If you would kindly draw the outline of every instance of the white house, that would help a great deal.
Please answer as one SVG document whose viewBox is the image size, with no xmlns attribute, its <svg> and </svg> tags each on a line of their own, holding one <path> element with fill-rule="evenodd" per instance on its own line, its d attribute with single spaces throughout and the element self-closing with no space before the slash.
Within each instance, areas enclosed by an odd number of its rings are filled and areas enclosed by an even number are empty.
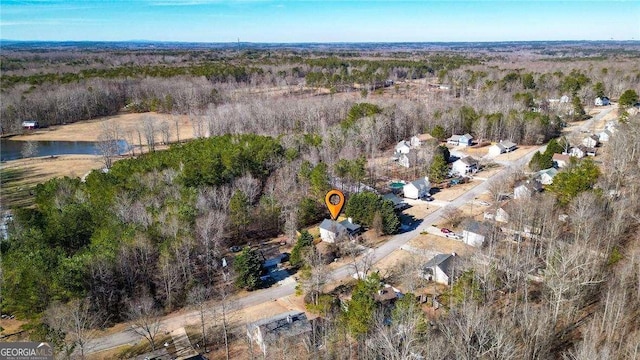
<svg viewBox="0 0 640 360">
<path fill-rule="evenodd" d="M 460 135 L 455 135 L 455 134 L 448 138 L 447 141 L 448 144 L 458 146 L 459 144 Z"/>
<path fill-rule="evenodd" d="M 473 136 L 467 133 L 463 135 L 452 135 L 447 141 L 448 144 L 459 146 L 471 146 L 472 144 Z"/>
<path fill-rule="evenodd" d="M 428 196 L 431 188 L 428 176 L 414 181 L 404 185 L 403 190 L 405 198 L 414 199 L 419 199 Z"/>
<path fill-rule="evenodd" d="M 454 273 L 455 257 L 455 253 L 453 254 L 438 254 L 435 256 L 423 266 L 422 273 L 422 277 L 427 280 L 446 285 L 450 285 L 453 279 Z"/>
<path fill-rule="evenodd" d="M 536 174 L 536 180 L 538 180 L 541 184 L 545 185 L 549 185 L 553 183 L 553 178 L 557 175 L 558 171 L 557 169 L 552 167 L 552 168 L 545 169 L 540 171 Z"/>
<path fill-rule="evenodd" d="M 489 148 L 488 154 L 493 157 L 497 156 L 503 153 L 505 153 L 513 151 L 517 148 L 516 144 L 510 141 L 500 141 Z"/>
<path fill-rule="evenodd" d="M 491 228 L 485 224 L 475 221 L 469 221 L 462 234 L 464 243 L 475 247 L 479 247 L 483 245 L 485 239 L 491 232 Z"/>
<path fill-rule="evenodd" d="M 250 341 L 255 341 L 265 356 L 269 346 L 277 345 L 282 341 L 288 341 L 297 340 L 301 342 L 307 340 L 302 338 L 311 334 L 312 330 L 312 326 L 305 313 L 297 311 L 292 311 L 254 322 L 247 325 L 247 335 Z"/>
<path fill-rule="evenodd" d="M 361 231 L 361 226 L 353 223 L 351 218 L 339 222 L 328 219 L 323 220 L 319 227 L 320 231 L 320 236 L 323 241 L 330 243 L 334 243 L 339 237 L 344 236 L 353 236 L 357 234 Z"/>
<path fill-rule="evenodd" d="M 560 168 L 566 167 L 570 162 L 570 156 L 565 154 L 554 154 L 552 158 L 555 167 Z"/>
<path fill-rule="evenodd" d="M 398 154 L 407 154 L 410 152 L 411 148 L 410 144 L 407 141 L 403 140 L 398 143 L 395 148 L 395 152 Z"/>
<path fill-rule="evenodd" d="M 582 140 L 582 144 L 587 147 L 594 148 L 599 144 L 599 137 L 596 135 L 592 135 L 587 137 L 586 137 Z"/>
<path fill-rule="evenodd" d="M 543 189 L 539 181 L 533 180 L 526 180 L 528 181 L 523 181 L 517 184 L 514 188 L 514 199 L 523 199 L 531 197 L 534 193 L 539 192 Z"/>
<path fill-rule="evenodd" d="M 576 146 L 578 147 L 573 147 L 569 150 L 569 154 L 568 155 L 578 158 L 583 158 L 586 154 L 585 148 L 580 146 Z"/>
<path fill-rule="evenodd" d="M 605 106 L 610 105 L 610 101 L 608 97 L 597 97 L 594 102 L 595 106 Z"/>
<path fill-rule="evenodd" d="M 608 142 L 610 139 L 612 135 L 612 131 L 606 129 L 604 130 L 598 134 L 598 138 L 599 142 Z"/>
<path fill-rule="evenodd" d="M 468 156 L 457 160 L 452 164 L 452 173 L 460 175 L 465 175 L 471 173 L 475 173 L 478 169 L 478 161 L 471 157 L 472 156 Z"/>
</svg>

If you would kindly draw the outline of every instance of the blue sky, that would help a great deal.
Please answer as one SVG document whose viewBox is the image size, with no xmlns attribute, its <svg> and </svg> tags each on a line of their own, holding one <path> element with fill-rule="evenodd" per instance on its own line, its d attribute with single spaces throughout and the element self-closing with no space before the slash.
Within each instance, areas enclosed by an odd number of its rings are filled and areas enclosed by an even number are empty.
<svg viewBox="0 0 640 360">
<path fill-rule="evenodd" d="M 380 1 L 355 0 L 351 1 L 329 0 L 89 0 L 79 1 L 45 0 L 17 1 L 13 0 L 1 0 L 0 5 L 0 38 L 20 40 L 102 40 L 107 41 L 140 40 L 216 42 L 246 41 L 251 42 L 395 42 L 561 40 L 640 40 L 640 0 L 616 1 L 539 1 L 527 0 L 493 1 L 489 0 L 469 1 L 392 0 Z"/>
</svg>

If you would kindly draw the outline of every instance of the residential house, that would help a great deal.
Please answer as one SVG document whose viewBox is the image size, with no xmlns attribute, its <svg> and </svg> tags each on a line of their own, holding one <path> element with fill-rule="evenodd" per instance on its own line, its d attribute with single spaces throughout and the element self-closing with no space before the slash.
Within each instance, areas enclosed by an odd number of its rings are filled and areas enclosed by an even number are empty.
<svg viewBox="0 0 640 360">
<path fill-rule="evenodd" d="M 468 222 L 464 228 L 462 235 L 464 243 L 475 247 L 479 247 L 483 245 L 486 238 L 491 234 L 492 230 L 491 226 L 487 224 L 473 220 Z"/>
<path fill-rule="evenodd" d="M 462 135 L 457 135 L 453 134 L 450 138 L 447 139 L 447 143 L 451 145 L 458 146 L 459 144 L 459 140 L 461 136 Z"/>
<path fill-rule="evenodd" d="M 399 290 L 388 284 L 385 284 L 382 289 L 378 290 L 378 292 L 373 295 L 375 301 L 380 303 L 383 305 L 393 304 L 396 300 L 402 296 L 402 294 Z"/>
<path fill-rule="evenodd" d="M 500 141 L 490 147 L 488 153 L 489 155 L 494 157 L 499 155 L 503 153 L 507 153 L 513 151 L 517 148 L 516 144 L 510 141 Z"/>
<path fill-rule="evenodd" d="M 282 341 L 294 342 L 299 341 L 311 334 L 312 330 L 312 325 L 304 312 L 294 311 L 280 314 L 273 317 L 260 320 L 247 325 L 247 335 L 250 340 L 255 342 L 260 348 L 266 357 L 268 347 L 276 345 Z"/>
<path fill-rule="evenodd" d="M 553 178 L 557 175 L 558 171 L 556 168 L 552 167 L 547 169 L 542 170 L 537 173 L 535 179 L 539 181 L 541 184 L 545 185 L 549 185 L 553 183 Z"/>
<path fill-rule="evenodd" d="M 539 192 L 543 189 L 541 183 L 536 180 L 525 180 L 527 181 L 522 181 L 516 184 L 514 188 L 514 199 L 525 199 L 530 197 L 537 192 Z"/>
<path fill-rule="evenodd" d="M 576 146 L 571 148 L 569 151 L 569 155 L 578 158 L 584 158 L 582 157 L 586 156 L 586 147 L 585 147 L 581 145 L 580 146 Z"/>
<path fill-rule="evenodd" d="M 570 156 L 566 154 L 554 154 L 552 158 L 553 164 L 554 162 L 554 167 L 558 168 L 562 168 L 567 166 L 570 162 Z"/>
<path fill-rule="evenodd" d="M 483 218 L 486 220 L 493 220 L 497 222 L 508 223 L 509 221 L 509 215 L 505 209 L 501 207 L 498 207 L 494 209 L 490 209 L 484 212 Z"/>
<path fill-rule="evenodd" d="M 323 220 L 319 227 L 320 231 L 320 236 L 322 240 L 326 242 L 333 243 L 338 239 L 343 236 L 349 236 L 349 237 L 357 235 L 362 229 L 360 225 L 353 223 L 351 218 L 338 222 L 333 220 L 327 219 Z"/>
<path fill-rule="evenodd" d="M 424 265 L 422 269 L 422 277 L 429 281 L 433 281 L 440 284 L 449 285 L 451 284 L 454 276 L 455 253 L 451 254 L 438 254 L 435 256 Z"/>
<path fill-rule="evenodd" d="M 428 196 L 431 188 L 428 176 L 414 181 L 404 185 L 403 190 L 405 198 L 414 199 L 419 199 Z"/>
<path fill-rule="evenodd" d="M 404 140 L 402 140 L 396 145 L 395 149 L 395 153 L 398 154 L 407 154 L 410 152 L 411 148 L 410 143 Z"/>
<path fill-rule="evenodd" d="M 478 170 L 478 161 L 470 156 L 469 156 L 456 160 L 452 165 L 452 174 L 464 175 L 474 173 Z"/>
<path fill-rule="evenodd" d="M 467 133 L 463 135 L 452 135 L 447 141 L 448 144 L 459 146 L 471 146 L 472 144 L 473 136 L 468 133 Z"/>
<path fill-rule="evenodd" d="M 25 120 L 27 121 L 22 121 L 22 128 L 25 129 L 35 129 L 39 127 L 39 125 L 37 121 L 33 120 Z"/>
<path fill-rule="evenodd" d="M 393 193 L 388 193 L 384 195 L 383 194 L 383 199 L 386 200 L 391 201 L 394 207 L 394 209 L 399 210 L 406 208 L 408 205 L 405 201 Z"/>
<path fill-rule="evenodd" d="M 612 135 L 612 131 L 606 129 L 604 130 L 598 134 L 598 138 L 599 142 L 608 142 L 610 139 Z"/>
<path fill-rule="evenodd" d="M 586 137 L 582 140 L 582 144 L 586 147 L 590 148 L 594 148 L 598 146 L 599 144 L 599 136 L 595 135 L 591 135 L 587 137 Z"/>
<path fill-rule="evenodd" d="M 610 101 L 608 97 L 597 97 L 594 102 L 595 106 L 605 106 L 610 105 Z"/>
</svg>

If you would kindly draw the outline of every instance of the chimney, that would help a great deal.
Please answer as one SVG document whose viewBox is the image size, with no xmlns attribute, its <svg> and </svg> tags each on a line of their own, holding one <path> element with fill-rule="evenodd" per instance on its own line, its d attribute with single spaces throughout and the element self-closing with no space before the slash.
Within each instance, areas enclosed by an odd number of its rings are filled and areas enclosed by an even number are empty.
<svg viewBox="0 0 640 360">
<path fill-rule="evenodd" d="M 451 255 L 455 257 L 456 256 L 458 255 L 454 252 L 452 252 Z"/>
<path fill-rule="evenodd" d="M 292 319 L 291 315 L 287 315 L 287 323 L 291 324 L 293 319 Z"/>
<path fill-rule="evenodd" d="M 349 218 L 347 219 L 349 223 L 353 223 L 353 221 L 351 217 L 347 217 Z"/>
</svg>

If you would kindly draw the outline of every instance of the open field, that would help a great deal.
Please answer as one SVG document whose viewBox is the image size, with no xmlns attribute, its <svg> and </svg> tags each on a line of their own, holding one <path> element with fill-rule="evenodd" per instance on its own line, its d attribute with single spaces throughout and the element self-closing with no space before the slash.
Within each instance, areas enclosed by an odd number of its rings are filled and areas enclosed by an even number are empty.
<svg viewBox="0 0 640 360">
<path fill-rule="evenodd" d="M 180 140 L 185 140 L 194 138 L 194 133 L 192 122 L 187 115 L 173 115 L 154 113 L 124 113 L 113 116 L 103 117 L 91 120 L 77 122 L 64 125 L 51 126 L 47 128 L 42 128 L 30 133 L 12 137 L 11 140 L 32 141 L 97 141 L 102 129 L 106 126 L 110 126 L 117 125 L 123 133 L 122 138 L 130 143 L 130 145 L 138 144 L 138 137 L 135 131 L 136 127 L 140 126 L 145 118 L 153 119 L 159 122 L 167 121 L 170 126 L 171 137 L 170 141 L 174 142 L 178 140 L 176 133 L 176 121 Z"/>
<path fill-rule="evenodd" d="M 54 177 L 81 177 L 94 169 L 98 169 L 103 167 L 100 156 L 84 155 L 62 155 L 64 156 L 51 157 L 29 158 L 9 161 L 2 164 L 2 179 L 1 183 L 2 191 L 2 199 L 3 207 L 9 208 L 24 205 L 30 205 L 32 202 L 31 194 L 33 189 L 37 184 L 42 183 Z"/>
</svg>

